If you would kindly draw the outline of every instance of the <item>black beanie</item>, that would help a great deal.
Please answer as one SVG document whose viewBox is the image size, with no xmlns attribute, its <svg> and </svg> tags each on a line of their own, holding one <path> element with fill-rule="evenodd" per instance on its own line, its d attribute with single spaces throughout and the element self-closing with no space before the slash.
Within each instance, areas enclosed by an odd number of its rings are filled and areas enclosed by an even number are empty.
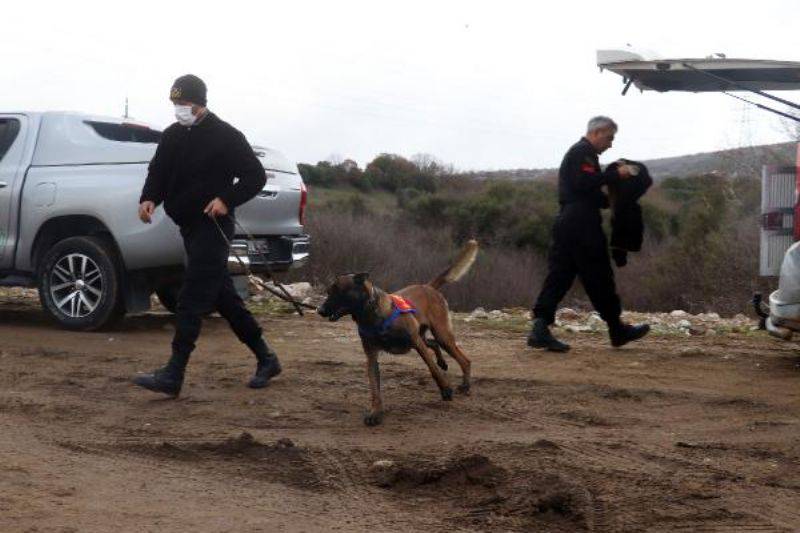
<svg viewBox="0 0 800 533">
<path fill-rule="evenodd" d="M 206 107 L 207 103 L 206 94 L 207 96 L 207 89 L 205 83 L 198 77 L 191 74 L 187 74 L 176 79 L 171 89 L 170 96 L 170 100 L 183 100 Z"/>
</svg>

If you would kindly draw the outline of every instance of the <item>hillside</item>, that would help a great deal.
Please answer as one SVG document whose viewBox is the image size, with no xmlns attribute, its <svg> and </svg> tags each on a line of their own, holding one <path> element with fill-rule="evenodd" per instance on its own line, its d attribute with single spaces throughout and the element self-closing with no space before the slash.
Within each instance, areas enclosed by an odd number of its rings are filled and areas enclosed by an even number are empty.
<svg viewBox="0 0 800 533">
<path fill-rule="evenodd" d="M 768 164 L 783 165 L 791 165 L 796 159 L 797 145 L 793 143 L 780 143 L 776 144 L 756 146 L 654 159 L 644 161 L 656 180 L 672 177 L 686 177 L 690 175 L 713 173 L 725 174 L 730 177 L 748 176 L 756 176 L 760 174 L 762 165 Z M 554 168 L 547 169 L 514 169 L 494 171 L 482 171 L 465 173 L 478 179 L 509 179 L 520 180 L 553 177 L 558 171 Z"/>
<path fill-rule="evenodd" d="M 750 176 L 756 176 L 760 174 L 762 165 L 792 165 L 796 159 L 797 147 L 796 143 L 781 143 L 777 144 L 746 147 L 720 151 L 649 160 L 645 162 L 655 178 L 660 179 L 668 177 L 685 177 L 691 175 L 718 173 L 731 177 Z"/>
</svg>

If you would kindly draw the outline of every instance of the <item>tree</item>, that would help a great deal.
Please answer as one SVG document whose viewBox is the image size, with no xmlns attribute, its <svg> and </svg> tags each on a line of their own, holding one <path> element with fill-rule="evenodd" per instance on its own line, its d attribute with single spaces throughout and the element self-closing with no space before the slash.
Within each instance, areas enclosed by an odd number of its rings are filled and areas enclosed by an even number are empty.
<svg viewBox="0 0 800 533">
<path fill-rule="evenodd" d="M 393 192 L 406 188 L 417 189 L 433 193 L 437 188 L 437 179 L 435 175 L 421 170 L 416 164 L 398 155 L 385 153 L 379 155 L 368 164 L 365 170 L 365 174 L 376 187 Z"/>
</svg>

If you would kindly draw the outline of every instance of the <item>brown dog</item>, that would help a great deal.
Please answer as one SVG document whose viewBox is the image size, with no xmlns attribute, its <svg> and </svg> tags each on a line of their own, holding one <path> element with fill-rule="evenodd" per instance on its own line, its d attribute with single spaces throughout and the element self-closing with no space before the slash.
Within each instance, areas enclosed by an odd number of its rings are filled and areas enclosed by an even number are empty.
<svg viewBox="0 0 800 533">
<path fill-rule="evenodd" d="M 474 262 L 478 251 L 478 243 L 472 239 L 466 245 L 452 266 L 426 285 L 411 285 L 392 295 L 387 294 L 369 281 L 367 273 L 342 275 L 329 287 L 327 298 L 317 311 L 320 315 L 335 321 L 349 314 L 358 325 L 363 348 L 367 357 L 367 369 L 371 398 L 371 409 L 364 419 L 365 424 L 372 426 L 381 423 L 384 411 L 380 383 L 378 356 L 380 350 L 395 354 L 406 353 L 412 349 L 416 350 L 427 365 L 440 391 L 443 400 L 452 400 L 453 392 L 446 374 L 447 365 L 442 356 L 440 347 L 456 360 L 462 371 L 462 383 L 457 390 L 468 395 L 470 388 L 470 361 L 457 344 L 453 333 L 448 304 L 438 289 L 446 283 L 457 281 L 466 274 Z M 425 338 L 428 331 L 432 333 L 433 339 Z"/>
</svg>

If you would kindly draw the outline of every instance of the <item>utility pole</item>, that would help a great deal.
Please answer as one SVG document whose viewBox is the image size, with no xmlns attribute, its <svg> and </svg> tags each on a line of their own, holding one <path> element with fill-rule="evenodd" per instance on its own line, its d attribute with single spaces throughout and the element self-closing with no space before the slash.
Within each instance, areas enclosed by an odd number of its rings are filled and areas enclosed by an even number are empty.
<svg viewBox="0 0 800 533">
<path fill-rule="evenodd" d="M 126 95 L 125 99 L 125 103 L 124 118 L 129 118 L 129 113 L 128 98 Z"/>
</svg>

